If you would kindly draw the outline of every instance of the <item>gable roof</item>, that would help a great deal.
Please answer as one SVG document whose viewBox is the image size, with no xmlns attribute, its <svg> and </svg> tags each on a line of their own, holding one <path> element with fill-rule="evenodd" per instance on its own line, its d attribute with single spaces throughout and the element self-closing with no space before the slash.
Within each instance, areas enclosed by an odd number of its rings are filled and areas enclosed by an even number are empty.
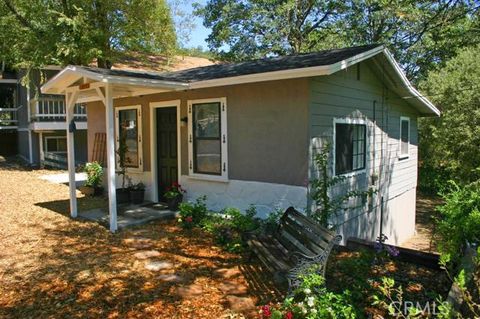
<svg viewBox="0 0 480 319">
<path fill-rule="evenodd" d="M 424 115 L 440 115 L 439 110 L 413 87 L 406 77 L 398 64 L 388 50 L 382 45 L 373 44 L 339 49 L 326 50 L 318 52 L 266 58 L 236 63 L 225 63 L 171 72 L 145 72 L 74 66 L 68 66 L 42 87 L 42 93 L 61 94 L 63 85 L 55 85 L 67 78 L 70 86 L 76 77 L 71 77 L 72 73 L 78 74 L 78 78 L 85 77 L 98 81 L 122 84 L 141 85 L 160 88 L 164 91 L 171 90 L 200 89 L 200 88 L 294 78 L 329 75 L 373 57 L 377 59 L 376 64 L 383 66 L 378 70 L 388 75 L 387 79 L 395 92 L 402 97 Z"/>
</svg>

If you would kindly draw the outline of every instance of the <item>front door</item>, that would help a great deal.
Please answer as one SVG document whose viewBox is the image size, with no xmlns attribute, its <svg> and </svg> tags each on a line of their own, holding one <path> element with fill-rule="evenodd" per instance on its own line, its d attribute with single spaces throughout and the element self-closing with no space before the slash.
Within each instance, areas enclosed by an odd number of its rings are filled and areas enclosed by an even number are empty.
<svg viewBox="0 0 480 319">
<path fill-rule="evenodd" d="M 177 114 L 176 107 L 167 107 L 165 108 L 157 108 L 156 111 L 157 135 L 157 151 L 158 193 L 160 202 L 164 200 L 163 195 L 168 187 L 172 185 L 172 183 L 177 182 L 178 177 L 177 142 Z"/>
</svg>

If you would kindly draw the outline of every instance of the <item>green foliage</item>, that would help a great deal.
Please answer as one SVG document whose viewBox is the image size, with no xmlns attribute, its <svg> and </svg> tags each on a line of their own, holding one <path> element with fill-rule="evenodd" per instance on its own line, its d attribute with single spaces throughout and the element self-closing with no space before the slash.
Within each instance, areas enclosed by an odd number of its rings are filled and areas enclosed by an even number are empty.
<svg viewBox="0 0 480 319">
<path fill-rule="evenodd" d="M 244 214 L 239 210 L 235 208 L 227 208 L 219 213 L 213 213 L 207 216 L 202 223 L 203 229 L 213 234 L 217 243 L 223 247 L 226 251 L 233 252 L 242 252 L 246 246 L 243 236 L 245 233 L 253 231 L 259 228 L 260 224 L 258 220 L 254 217 L 257 213 L 255 207 L 251 205 Z"/>
<path fill-rule="evenodd" d="M 87 65 L 96 59 L 99 67 L 110 67 L 120 53 L 131 51 L 141 51 L 147 53 L 160 53 L 170 55 L 176 46 L 176 38 L 169 8 L 164 0 L 138 0 L 134 1 L 118 0 L 7 0 L 0 2 L 0 59 L 11 65 L 27 67 L 39 67 L 50 64 L 58 64 L 62 65 L 73 64 Z"/>
<path fill-rule="evenodd" d="M 334 176 L 330 176 L 329 171 L 329 162 L 330 146 L 327 142 L 315 157 L 315 164 L 319 172 L 319 178 L 311 181 L 311 196 L 316 206 L 316 210 L 310 213 L 313 218 L 322 225 L 326 227 L 333 228 L 339 225 L 331 225 L 332 217 L 336 217 L 340 213 L 356 207 L 348 207 L 344 205 L 353 198 L 361 198 L 364 202 L 368 196 L 372 196 L 376 191 L 372 188 L 365 191 L 359 190 L 349 190 L 345 193 L 337 196 L 330 194 L 333 187 L 344 182 L 347 177 L 340 175 Z"/>
<path fill-rule="evenodd" d="M 212 29 L 207 41 L 211 49 L 223 59 L 232 60 L 244 60 L 250 58 L 316 51 L 324 49 L 375 43 L 383 43 L 388 46 L 406 69 L 408 75 L 423 77 L 427 71 L 441 64 L 454 55 L 456 50 L 461 47 L 479 42 L 477 4 L 473 1 L 454 1 L 444 0 L 432 2 L 427 0 L 417 1 L 406 0 L 386 1 L 366 1 L 362 0 L 334 1 L 313 0 L 309 1 L 283 0 L 210 0 L 197 13 L 203 17 L 205 26 Z"/>
<path fill-rule="evenodd" d="M 438 296 L 435 302 L 427 305 L 411 304 L 413 301 L 404 300 L 404 292 L 401 286 L 397 286 L 394 279 L 383 276 L 381 284 L 377 288 L 380 293 L 373 296 L 373 305 L 377 306 L 386 311 L 390 317 L 410 319 L 428 317 L 435 315 L 436 318 L 450 319 L 456 317 L 458 315 L 450 304 Z M 419 309 L 418 307 L 423 307 L 423 309 Z"/>
<path fill-rule="evenodd" d="M 287 297 L 281 306 L 263 306 L 261 309 L 261 318 L 291 318 L 314 319 L 322 319 L 339 318 L 352 319 L 357 317 L 356 311 L 350 303 L 350 292 L 347 290 L 340 294 L 328 291 L 324 284 L 325 282 L 324 278 L 314 272 L 302 276 L 303 283 L 293 292 L 293 297 Z"/>
<path fill-rule="evenodd" d="M 84 171 L 86 172 L 87 176 L 86 186 L 94 187 L 98 187 L 101 183 L 103 174 L 103 169 L 101 165 L 97 162 L 96 161 L 92 162 L 86 163 Z"/>
<path fill-rule="evenodd" d="M 441 118 L 423 119 L 419 122 L 420 134 L 420 152 L 421 160 L 427 168 L 440 172 L 453 179 L 459 184 L 466 184 L 480 179 L 480 146 L 480 91 L 478 85 L 480 81 L 480 65 L 477 60 L 480 53 L 480 46 L 460 50 L 458 55 L 447 63 L 444 68 L 430 73 L 427 80 L 421 83 L 421 87 L 427 92 L 430 99 L 441 108 L 442 114 Z M 421 171 L 420 184 L 425 184 Z"/>
<path fill-rule="evenodd" d="M 445 191 L 448 185 L 448 181 L 451 180 L 451 176 L 449 174 L 445 169 L 434 167 L 431 162 L 431 161 L 427 160 L 423 161 L 419 164 L 418 175 L 418 187 L 420 191 L 424 194 L 429 195 L 437 195 Z"/>
<path fill-rule="evenodd" d="M 462 256 L 467 243 L 476 244 L 480 244 L 480 181 L 466 186 L 460 186 L 453 182 L 451 184 L 450 190 L 442 195 L 445 201 L 444 205 L 438 208 L 442 216 L 438 223 L 438 230 L 442 239 L 439 243 L 439 248 L 443 254 L 448 254 L 455 263 L 459 261 Z"/>
<path fill-rule="evenodd" d="M 206 196 L 203 196 L 196 199 L 195 203 L 188 202 L 184 202 L 180 203 L 179 208 L 179 214 L 180 216 L 178 220 L 182 227 L 187 229 L 191 229 L 191 228 L 199 225 L 204 220 L 208 213 L 208 210 L 206 206 Z"/>
</svg>

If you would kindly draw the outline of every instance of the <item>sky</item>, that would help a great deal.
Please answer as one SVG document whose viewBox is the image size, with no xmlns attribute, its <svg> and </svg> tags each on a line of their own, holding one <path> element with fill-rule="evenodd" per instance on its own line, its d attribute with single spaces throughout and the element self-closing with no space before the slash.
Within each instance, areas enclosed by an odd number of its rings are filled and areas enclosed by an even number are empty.
<svg viewBox="0 0 480 319">
<path fill-rule="evenodd" d="M 202 23 L 203 23 L 202 19 L 198 17 L 194 17 L 194 22 L 195 26 L 192 32 L 190 40 L 186 43 L 186 47 L 192 48 L 196 47 L 201 46 L 205 49 L 209 48 L 208 47 L 205 39 L 209 36 L 210 30 L 204 27 Z M 205 6 L 207 0 L 194 0 L 196 1 L 188 0 L 183 1 L 182 7 L 186 12 L 191 13 L 193 12 L 193 8 L 192 4 L 195 2 Z"/>
</svg>

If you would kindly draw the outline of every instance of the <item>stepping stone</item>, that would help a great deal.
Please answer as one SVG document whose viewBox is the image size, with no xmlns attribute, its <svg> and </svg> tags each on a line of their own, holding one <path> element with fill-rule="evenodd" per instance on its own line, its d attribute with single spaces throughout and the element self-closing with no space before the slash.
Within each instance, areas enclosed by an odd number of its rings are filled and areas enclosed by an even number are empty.
<svg viewBox="0 0 480 319">
<path fill-rule="evenodd" d="M 249 297 L 227 296 L 226 298 L 230 309 L 235 312 L 249 313 L 258 311 L 257 310 L 254 301 Z"/>
<path fill-rule="evenodd" d="M 176 290 L 176 294 L 180 296 L 185 299 L 187 299 L 202 295 L 203 293 L 203 288 L 201 285 L 197 284 L 193 284 L 188 286 L 182 287 L 178 287 Z"/>
<path fill-rule="evenodd" d="M 153 250 L 149 250 L 147 251 L 141 251 L 134 254 L 134 257 L 138 259 L 146 259 L 154 257 L 158 257 L 161 255 L 160 252 Z"/>
<path fill-rule="evenodd" d="M 222 282 L 218 287 L 224 294 L 233 295 L 239 295 L 246 294 L 247 292 L 247 287 L 243 285 L 230 282 Z"/>
<path fill-rule="evenodd" d="M 235 267 L 231 268 L 223 268 L 215 270 L 214 273 L 215 275 L 223 277 L 225 279 L 230 279 L 234 277 L 238 277 L 242 275 L 241 271 L 237 268 L 239 267 Z"/>
<path fill-rule="evenodd" d="M 173 266 L 173 264 L 169 262 L 165 261 L 150 261 L 145 264 L 145 268 L 148 270 L 153 271 L 159 271 L 165 269 L 171 269 Z"/>
<path fill-rule="evenodd" d="M 127 238 L 129 239 L 124 239 L 124 243 L 134 248 L 139 249 L 146 249 L 151 248 L 153 244 L 152 244 L 150 239 L 146 238 Z"/>
<path fill-rule="evenodd" d="M 183 277 L 173 274 L 162 274 L 164 275 L 159 275 L 158 278 L 159 279 L 166 282 L 178 283 L 185 282 L 186 279 Z"/>
</svg>

